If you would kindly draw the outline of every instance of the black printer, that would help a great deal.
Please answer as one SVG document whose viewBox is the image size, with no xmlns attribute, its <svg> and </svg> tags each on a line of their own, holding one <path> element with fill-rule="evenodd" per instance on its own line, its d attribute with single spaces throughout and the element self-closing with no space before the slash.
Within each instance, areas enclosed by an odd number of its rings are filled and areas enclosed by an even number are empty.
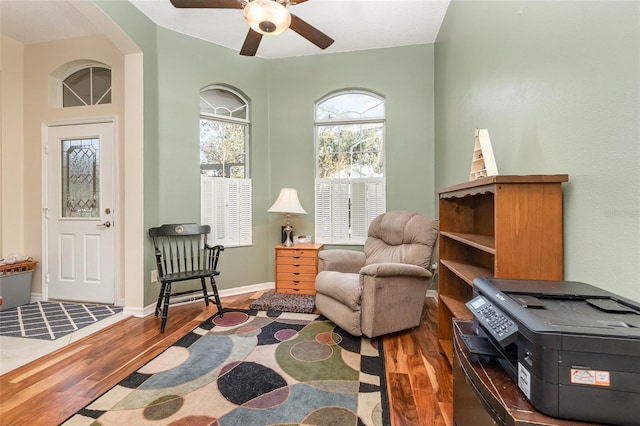
<svg viewBox="0 0 640 426">
<path fill-rule="evenodd" d="M 640 425 L 640 304 L 591 285 L 579 282 L 475 278 L 474 283 L 474 298 L 465 304 L 473 312 L 475 332 L 490 344 L 478 345 L 478 354 L 494 356 L 536 409 L 550 416 L 568 419 L 619 425 Z"/>
</svg>

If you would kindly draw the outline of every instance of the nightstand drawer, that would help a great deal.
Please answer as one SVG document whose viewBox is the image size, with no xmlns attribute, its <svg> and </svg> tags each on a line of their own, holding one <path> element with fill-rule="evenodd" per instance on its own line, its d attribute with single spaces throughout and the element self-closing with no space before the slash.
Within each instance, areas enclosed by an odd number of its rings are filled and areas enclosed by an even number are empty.
<svg viewBox="0 0 640 426">
<path fill-rule="evenodd" d="M 278 283 L 291 282 L 299 283 L 304 282 L 310 283 L 314 284 L 316 275 L 315 273 L 307 273 L 303 274 L 293 273 L 287 273 L 278 271 L 277 276 Z"/>
<path fill-rule="evenodd" d="M 284 250 L 278 250 L 277 256 L 282 257 L 295 257 L 302 258 L 300 257 L 309 258 L 313 258 L 313 259 L 317 258 L 317 254 L 318 250 L 308 249 L 288 249 Z"/>
<path fill-rule="evenodd" d="M 307 265 L 311 266 L 315 268 L 317 265 L 317 257 L 294 257 L 278 256 L 277 261 L 279 265 Z"/>
<path fill-rule="evenodd" d="M 280 264 L 277 270 L 279 275 L 282 272 L 292 273 L 307 274 L 311 274 L 315 275 L 317 272 L 317 268 L 315 264 L 311 265 L 302 265 Z"/>
</svg>

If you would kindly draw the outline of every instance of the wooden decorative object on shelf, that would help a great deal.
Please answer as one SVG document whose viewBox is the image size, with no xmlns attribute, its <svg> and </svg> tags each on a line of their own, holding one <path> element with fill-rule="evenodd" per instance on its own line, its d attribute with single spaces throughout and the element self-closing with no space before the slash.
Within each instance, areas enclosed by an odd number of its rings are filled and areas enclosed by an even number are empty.
<svg viewBox="0 0 640 426">
<path fill-rule="evenodd" d="M 487 129 L 475 129 L 475 135 L 474 150 L 473 154 L 469 179 L 471 181 L 485 177 L 498 175 L 497 165 L 495 160 L 489 134 Z"/>
<path fill-rule="evenodd" d="M 439 301 L 438 336 L 443 352 L 451 362 L 453 356 L 452 343 L 452 318 L 472 319 L 472 315 L 464 303 L 472 298 L 473 279 L 480 276 L 501 278 L 563 280 L 563 218 L 562 183 L 568 181 L 568 175 L 528 175 L 524 176 L 507 175 L 486 177 L 437 190 L 439 197 L 439 257 L 438 280 Z"/>
</svg>

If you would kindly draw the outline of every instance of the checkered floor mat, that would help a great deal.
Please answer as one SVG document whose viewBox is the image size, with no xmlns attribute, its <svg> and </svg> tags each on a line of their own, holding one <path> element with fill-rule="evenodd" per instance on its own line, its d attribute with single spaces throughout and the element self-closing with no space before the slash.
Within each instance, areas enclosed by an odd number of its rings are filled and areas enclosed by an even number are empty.
<svg viewBox="0 0 640 426">
<path fill-rule="evenodd" d="M 86 304 L 63 302 L 38 302 L 20 306 L 0 312 L 0 336 L 8 336 L 32 338 L 47 340 L 53 340 L 78 330 L 122 311 L 122 307 L 117 307 L 105 305 Z"/>
</svg>

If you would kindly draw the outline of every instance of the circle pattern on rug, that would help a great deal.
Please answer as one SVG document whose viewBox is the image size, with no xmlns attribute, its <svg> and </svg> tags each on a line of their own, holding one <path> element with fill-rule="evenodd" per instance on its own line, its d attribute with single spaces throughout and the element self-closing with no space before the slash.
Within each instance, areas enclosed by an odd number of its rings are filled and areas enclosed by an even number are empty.
<svg viewBox="0 0 640 426">
<path fill-rule="evenodd" d="M 313 341 L 309 340 L 307 341 L 303 341 L 296 344 L 291 348 L 290 353 L 293 358 L 300 361 L 313 362 L 322 361 L 331 357 L 333 350 L 331 346 Z"/>
<path fill-rule="evenodd" d="M 184 404 L 184 398 L 177 395 L 166 395 L 154 401 L 145 408 L 143 414 L 144 418 L 151 421 L 164 419 L 174 414 L 181 409 Z"/>
<path fill-rule="evenodd" d="M 329 332 L 325 332 L 317 334 L 315 338 L 315 340 L 319 343 L 330 345 L 334 345 L 338 344 L 342 341 L 342 337 L 338 334 L 330 331 Z"/>
<path fill-rule="evenodd" d="M 319 425 L 323 424 L 332 425 L 349 425 L 362 424 L 358 422 L 357 415 L 353 412 L 342 407 L 324 407 L 310 413 L 302 422 L 302 424 Z"/>
<path fill-rule="evenodd" d="M 217 326 L 227 327 L 236 326 L 243 323 L 247 321 L 249 317 L 246 313 L 242 312 L 226 312 L 223 317 L 217 316 L 213 318 L 213 323 Z"/>
<path fill-rule="evenodd" d="M 277 389 L 287 386 L 285 379 L 275 371 L 260 364 L 252 362 L 241 362 L 229 370 L 226 367 L 222 370 L 227 372 L 218 378 L 218 388 L 220 392 L 226 399 L 235 404 L 242 405 L 262 395 L 272 392 Z"/>
<path fill-rule="evenodd" d="M 280 341 L 285 341 L 290 340 L 298 336 L 298 332 L 296 330 L 290 329 L 285 329 L 283 330 L 277 331 L 274 335 L 275 338 Z"/>
<path fill-rule="evenodd" d="M 265 395 L 260 396 L 249 402 L 244 405 L 245 407 L 253 409 L 258 409 L 262 410 L 278 406 L 286 402 L 291 394 L 290 387 L 286 386 L 269 393 Z"/>
</svg>

